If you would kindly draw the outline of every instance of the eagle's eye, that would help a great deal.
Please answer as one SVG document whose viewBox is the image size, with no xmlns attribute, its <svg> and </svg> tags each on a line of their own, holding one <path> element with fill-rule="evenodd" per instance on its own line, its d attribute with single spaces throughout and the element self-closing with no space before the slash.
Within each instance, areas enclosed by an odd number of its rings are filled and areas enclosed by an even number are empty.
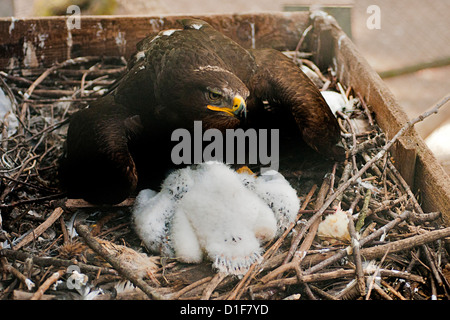
<svg viewBox="0 0 450 320">
<path fill-rule="evenodd" d="M 215 102 L 219 101 L 222 97 L 222 95 L 220 93 L 212 91 L 209 91 L 208 96 L 209 100 L 213 102 Z"/>
</svg>

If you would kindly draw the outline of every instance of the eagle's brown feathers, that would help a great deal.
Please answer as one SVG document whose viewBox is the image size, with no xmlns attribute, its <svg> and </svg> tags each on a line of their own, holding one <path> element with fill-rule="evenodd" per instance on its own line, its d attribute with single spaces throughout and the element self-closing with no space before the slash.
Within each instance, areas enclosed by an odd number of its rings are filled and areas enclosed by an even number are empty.
<svg viewBox="0 0 450 320">
<path fill-rule="evenodd" d="M 68 132 L 66 154 L 61 164 L 61 175 L 70 196 L 83 198 L 94 203 L 118 203 L 128 196 L 136 187 L 143 186 L 148 187 L 149 180 L 158 183 L 164 178 L 165 168 L 170 168 L 170 133 L 177 128 L 191 129 L 195 120 L 202 120 L 204 129 L 215 128 L 223 130 L 242 126 L 242 107 L 231 105 L 237 96 L 247 102 L 248 122 L 257 121 L 256 115 L 262 112 L 263 101 L 268 101 L 272 107 L 280 108 L 292 115 L 307 144 L 322 154 L 336 158 L 342 157 L 343 153 L 336 145 L 339 140 L 339 128 L 336 120 L 319 91 L 303 72 L 281 53 L 273 49 L 257 50 L 246 50 L 202 20 L 189 19 L 180 21 L 183 29 L 161 31 L 157 36 L 143 39 L 137 46 L 137 51 L 128 64 L 128 70 L 114 85 L 110 92 L 93 103 L 87 109 L 77 112 L 71 120 Z"/>
</svg>

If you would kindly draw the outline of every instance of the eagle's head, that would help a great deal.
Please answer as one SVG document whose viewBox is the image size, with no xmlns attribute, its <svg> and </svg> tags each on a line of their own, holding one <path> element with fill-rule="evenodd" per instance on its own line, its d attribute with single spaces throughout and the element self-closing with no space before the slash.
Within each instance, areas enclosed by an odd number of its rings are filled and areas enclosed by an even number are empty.
<svg viewBox="0 0 450 320">
<path fill-rule="evenodd" d="M 179 122 L 184 125 L 198 121 L 202 121 L 203 129 L 215 128 L 221 130 L 236 128 L 246 119 L 247 113 L 246 101 L 250 93 L 248 88 L 237 76 L 227 69 L 216 64 L 213 65 L 208 64 L 189 67 L 178 71 L 176 81 L 171 81 L 169 86 L 171 90 L 165 92 L 163 104 L 170 107 L 171 111 L 171 117 L 174 117 L 174 110 L 176 110 L 177 119 L 172 123 Z"/>
<path fill-rule="evenodd" d="M 200 100 L 199 106 L 202 110 L 202 118 L 204 129 L 215 128 L 222 130 L 229 128 L 236 128 L 241 122 L 246 120 L 247 112 L 246 100 L 249 95 L 249 90 L 239 78 L 227 70 L 219 67 L 206 66 L 194 69 L 194 73 L 198 73 L 198 90 L 203 92 L 198 93 L 203 96 Z M 208 79 L 205 83 L 203 79 Z"/>
</svg>

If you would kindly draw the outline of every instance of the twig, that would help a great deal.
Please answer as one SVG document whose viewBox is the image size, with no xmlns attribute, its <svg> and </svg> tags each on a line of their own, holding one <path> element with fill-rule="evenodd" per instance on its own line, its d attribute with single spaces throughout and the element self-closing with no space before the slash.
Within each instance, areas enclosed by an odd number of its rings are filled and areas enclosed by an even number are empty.
<svg viewBox="0 0 450 320">
<path fill-rule="evenodd" d="M 85 63 L 91 61 L 97 60 L 100 58 L 98 57 L 92 56 L 89 56 L 85 57 L 78 57 L 73 59 L 69 59 L 62 62 L 54 65 L 43 72 L 30 86 L 24 95 L 25 97 L 29 97 L 33 92 L 36 87 L 48 76 L 53 72 L 58 69 L 63 68 L 70 65 L 74 65 L 80 63 Z"/>
<path fill-rule="evenodd" d="M 351 237 L 351 245 L 355 262 L 356 269 L 356 273 L 357 287 L 359 292 L 361 296 L 365 293 L 365 280 L 364 273 L 362 265 L 362 261 L 360 252 L 359 235 L 355 229 L 355 226 L 353 221 L 351 212 L 347 212 L 348 220 L 349 220 L 348 227 L 349 233 Z"/>
<path fill-rule="evenodd" d="M 365 259 L 370 260 L 381 257 L 388 249 L 392 253 L 411 249 L 412 248 L 450 236 L 450 227 L 446 228 L 432 231 L 422 234 L 408 238 L 396 241 L 383 245 L 367 248 L 361 250 L 361 254 Z"/>
<path fill-rule="evenodd" d="M 309 286 L 311 290 L 315 292 L 326 299 L 331 300 L 339 300 L 339 299 L 331 295 L 326 292 L 315 286 L 310 284 Z"/>
<path fill-rule="evenodd" d="M 32 258 L 34 264 L 44 267 L 50 266 L 61 267 L 68 267 L 72 265 L 77 265 L 81 271 L 98 273 L 99 272 L 109 274 L 117 275 L 117 272 L 113 269 L 85 264 L 85 263 L 74 261 L 76 260 L 68 260 L 56 258 L 46 257 L 41 257 L 35 256 L 25 252 L 12 250 L 8 249 L 2 249 L 0 252 L 0 257 L 6 257 L 23 261 L 27 259 Z"/>
<path fill-rule="evenodd" d="M 298 52 L 300 51 L 301 47 L 302 44 L 305 38 L 308 33 L 313 27 L 313 25 L 309 25 L 303 32 L 301 37 L 294 51 L 294 62 L 297 58 L 298 60 Z"/>
<path fill-rule="evenodd" d="M 49 75 L 56 70 L 65 67 L 69 65 L 75 65 L 73 64 L 83 63 L 97 59 L 100 59 L 97 57 L 77 57 L 79 58 L 69 59 L 61 63 L 56 64 L 44 71 L 30 86 L 24 94 L 24 98 L 27 99 L 31 96 L 36 87 Z M 23 102 L 19 118 L 22 124 L 25 119 L 26 111 L 28 108 L 28 102 Z M 21 127 L 19 133 L 23 133 L 24 127 Z"/>
<path fill-rule="evenodd" d="M 401 184 L 403 188 L 404 188 L 410 198 L 413 202 L 414 208 L 416 209 L 418 213 L 422 214 L 424 213 L 415 196 L 411 189 L 404 179 L 389 159 L 388 159 L 387 163 L 388 167 L 392 172 Z"/>
<path fill-rule="evenodd" d="M 359 92 L 357 92 L 357 94 L 362 106 L 363 106 L 365 113 L 368 119 L 370 125 L 373 126 L 374 124 L 372 116 L 370 111 L 363 98 Z"/>
<path fill-rule="evenodd" d="M 206 283 L 211 281 L 214 278 L 210 276 L 199 280 L 185 287 L 179 291 L 175 293 L 171 296 L 171 299 L 175 300 L 178 299 L 185 294 L 190 291 L 197 287 L 198 287 Z"/>
<path fill-rule="evenodd" d="M 43 295 L 47 289 L 59 279 L 65 272 L 64 270 L 59 270 L 51 275 L 38 289 L 31 298 L 30 300 L 40 300 Z"/>
<path fill-rule="evenodd" d="M 219 272 L 213 277 L 208 285 L 204 290 L 202 295 L 201 300 L 209 300 L 212 294 L 217 287 L 227 275 L 226 273 Z"/>
<path fill-rule="evenodd" d="M 304 257 L 305 257 L 306 253 L 310 248 L 316 235 L 320 223 L 320 219 L 319 218 L 311 227 L 307 235 L 301 245 L 299 249 L 294 252 L 293 257 L 293 264 L 299 265 Z M 317 210 L 322 206 L 326 196 L 328 192 L 331 187 L 331 178 L 328 174 L 324 179 L 321 187 L 319 190 L 316 201 L 314 209 Z M 293 243 L 284 262 L 287 263 L 290 257 L 290 253 L 295 243 Z"/>
<path fill-rule="evenodd" d="M 67 199 L 65 203 L 66 207 L 71 209 L 90 208 L 98 208 L 99 206 L 100 205 L 95 205 L 88 202 L 82 199 Z M 118 204 L 110 206 L 111 207 L 129 207 L 133 206 L 135 199 L 136 198 L 128 198 Z"/>
<path fill-rule="evenodd" d="M 306 283 L 324 281 L 340 278 L 351 277 L 355 275 L 355 270 L 351 269 L 347 270 L 342 269 L 338 269 L 338 270 L 320 273 L 306 275 L 304 272 L 301 278 L 301 282 Z M 283 278 L 269 281 L 269 282 L 261 284 L 257 284 L 252 286 L 251 287 L 254 292 L 264 290 L 275 287 L 286 285 L 291 285 L 298 284 L 299 280 L 297 276 L 293 276 L 295 277 Z"/>
<path fill-rule="evenodd" d="M 381 278 L 380 284 L 384 286 L 390 292 L 401 300 L 406 300 L 406 298 L 402 295 L 384 280 L 382 279 Z"/>
<path fill-rule="evenodd" d="M 391 270 L 387 269 L 379 269 L 378 272 L 381 277 L 388 277 L 399 278 L 408 280 L 424 284 L 426 283 L 425 279 L 423 277 L 413 274 L 408 271 Z"/>
<path fill-rule="evenodd" d="M 361 232 L 360 231 L 364 225 L 364 222 L 367 214 L 370 198 L 371 200 L 371 191 L 372 190 L 368 189 L 364 198 L 364 203 L 362 208 L 359 214 L 358 219 L 356 224 L 355 229 L 357 232 Z"/>
<path fill-rule="evenodd" d="M 441 286 L 443 285 L 443 282 L 440 276 L 433 258 L 427 245 L 421 245 L 422 252 L 423 252 L 426 259 L 434 277 L 436 280 L 438 285 Z"/>
<path fill-rule="evenodd" d="M 51 195 L 37 198 L 26 199 L 12 202 L 8 204 L 0 204 L 0 209 L 13 208 L 19 205 L 20 205 L 39 202 L 49 200 L 51 200 L 64 197 L 66 193 L 59 193 Z"/>
<path fill-rule="evenodd" d="M 379 271 L 387 256 L 389 252 L 389 248 L 388 250 L 384 252 L 383 256 L 375 271 L 371 277 L 371 281 L 370 281 L 365 299 L 366 300 L 368 300 L 370 296 L 372 288 L 373 288 L 376 283 L 375 284 L 375 279 L 376 281 L 377 277 L 380 277 L 379 272 Z"/>
<path fill-rule="evenodd" d="M 34 283 L 18 270 L 8 263 L 7 259 L 3 256 L 0 260 L 0 261 L 4 270 L 4 271 L 9 272 L 12 274 L 18 279 L 26 286 L 28 290 L 31 290 L 35 285 Z"/>
<path fill-rule="evenodd" d="M 134 272 L 125 267 L 114 257 L 105 249 L 102 246 L 95 238 L 91 236 L 89 230 L 87 226 L 82 224 L 77 224 L 75 227 L 79 235 L 82 236 L 88 246 L 94 251 L 101 256 L 113 266 L 119 273 L 138 287 L 151 299 L 160 300 L 164 298 L 163 296 L 158 293 L 155 289 L 151 287 L 143 280 L 137 277 Z"/>
<path fill-rule="evenodd" d="M 35 229 L 27 235 L 13 248 L 17 250 L 24 246 L 33 241 L 49 228 L 61 215 L 64 212 L 62 208 L 58 207 L 52 213 L 47 219 L 46 221 L 45 221 Z"/>
<path fill-rule="evenodd" d="M 373 283 L 373 288 L 380 296 L 386 300 L 393 300 L 377 283 Z"/>
</svg>

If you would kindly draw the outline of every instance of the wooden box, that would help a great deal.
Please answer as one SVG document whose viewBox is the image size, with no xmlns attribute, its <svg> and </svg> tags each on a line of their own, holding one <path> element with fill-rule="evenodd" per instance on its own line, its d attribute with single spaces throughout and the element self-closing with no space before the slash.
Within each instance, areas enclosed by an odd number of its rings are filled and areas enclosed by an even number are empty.
<svg viewBox="0 0 450 320">
<path fill-rule="evenodd" d="M 373 112 L 379 125 L 390 139 L 408 120 L 406 115 L 392 94 L 375 71 L 371 68 L 333 18 L 326 15 L 319 15 L 312 20 L 309 12 L 231 15 L 211 15 L 197 17 L 205 20 L 246 48 L 257 48 L 270 47 L 281 50 L 294 50 L 305 29 L 310 25 L 314 26 L 312 35 L 305 40 L 309 50 L 313 53 L 313 61 L 320 67 L 335 65 L 340 82 L 360 93 Z M 63 17 L 29 18 L 25 19 L 7 18 L 0 18 L 0 70 L 6 70 L 17 67 L 24 68 L 44 68 L 71 58 L 96 55 L 129 57 L 135 50 L 136 43 L 145 36 L 156 33 L 162 29 L 179 27 L 177 21 L 182 16 L 165 16 L 161 17 L 143 16 L 81 16 L 80 28 L 68 29 L 67 24 L 71 16 Z M 446 225 L 450 225 L 450 179 L 415 130 L 411 129 L 391 149 L 397 167 L 414 192 L 419 195 L 425 212 L 440 211 L 443 215 Z"/>
</svg>

